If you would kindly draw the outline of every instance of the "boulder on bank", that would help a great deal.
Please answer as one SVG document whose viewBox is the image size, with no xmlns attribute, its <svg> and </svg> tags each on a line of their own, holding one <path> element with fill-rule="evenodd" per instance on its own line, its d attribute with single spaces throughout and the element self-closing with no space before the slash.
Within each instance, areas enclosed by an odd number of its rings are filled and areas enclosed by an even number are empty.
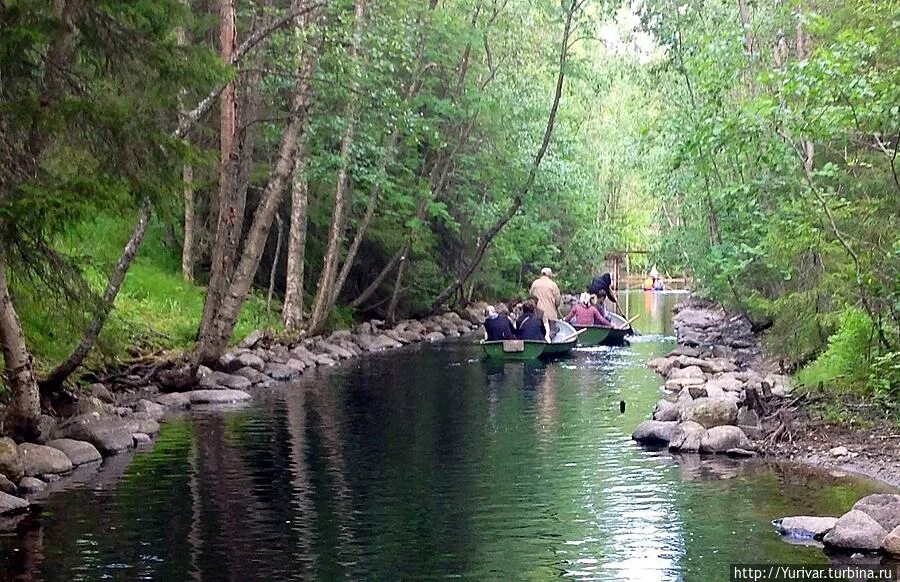
<svg viewBox="0 0 900 582">
<path fill-rule="evenodd" d="M 752 448 L 750 441 L 740 428 L 736 426 L 724 425 L 719 425 L 708 429 L 700 444 L 700 451 L 707 453 L 724 453 L 730 450 L 737 449 L 748 450 Z"/>
<path fill-rule="evenodd" d="M 686 421 L 678 424 L 672 432 L 668 450 L 684 452 L 700 452 L 702 441 L 706 438 L 707 430 L 701 425 L 692 421 Z"/>
<path fill-rule="evenodd" d="M 190 399 L 184 393 L 176 392 L 158 395 L 154 398 L 155 402 L 167 408 L 185 408 L 190 406 Z"/>
<path fill-rule="evenodd" d="M 823 542 L 828 546 L 846 550 L 854 550 L 875 551 L 879 550 L 888 532 L 876 521 L 867 514 L 859 510 L 851 510 L 838 519 L 833 528 L 823 538 Z"/>
<path fill-rule="evenodd" d="M 69 458 L 61 451 L 55 448 L 43 445 L 39 445 L 30 443 L 23 443 L 18 446 L 24 469 L 25 475 L 29 477 L 34 477 L 39 475 L 68 473 L 72 470 L 73 465 Z"/>
<path fill-rule="evenodd" d="M 891 531 L 900 525 L 900 495 L 892 494 L 875 494 L 864 497 L 855 503 L 852 509 L 864 512 L 877 522 L 887 531 Z"/>
<path fill-rule="evenodd" d="M 651 420 L 647 420 L 640 423 L 636 428 L 632 435 L 632 439 L 641 443 L 654 444 L 667 444 L 670 440 L 675 427 L 678 423 L 674 421 L 667 422 Z"/>
<path fill-rule="evenodd" d="M 18 487 L 19 493 L 26 494 L 30 494 L 39 493 L 47 489 L 47 483 L 37 478 L 26 476 L 19 481 Z"/>
<path fill-rule="evenodd" d="M 220 404 L 233 403 L 245 401 L 251 398 L 250 394 L 239 390 L 194 390 L 184 393 L 190 400 L 191 404 Z M 133 433 L 129 433 L 129 441 Z"/>
<path fill-rule="evenodd" d="M 6 493 L 0 492 L 0 515 L 10 514 L 26 510 L 29 506 L 29 502 L 26 500 Z"/>
<path fill-rule="evenodd" d="M 654 410 L 652 418 L 658 421 L 677 421 L 680 414 L 680 410 L 677 404 L 664 399 L 658 402 Z"/>
<path fill-rule="evenodd" d="M 0 474 L 0 491 L 7 494 L 14 495 L 18 492 L 17 486 L 5 476 L 2 474 Z"/>
<path fill-rule="evenodd" d="M 285 364 L 269 363 L 265 367 L 265 376 L 277 381 L 287 381 L 295 378 L 299 376 L 302 371 L 296 367 L 290 366 Z"/>
<path fill-rule="evenodd" d="M 158 421 L 165 416 L 165 408 L 161 405 L 146 399 L 140 399 L 134 406 L 134 412 L 139 413 L 143 413 L 147 415 L 151 418 Z"/>
<path fill-rule="evenodd" d="M 705 384 L 705 379 L 700 377 L 687 377 L 683 378 L 667 379 L 664 386 L 666 390 L 673 391 L 679 391 L 686 387 L 695 386 L 701 386 Z"/>
<path fill-rule="evenodd" d="M 891 556 L 900 557 L 900 526 L 897 526 L 885 537 L 882 543 L 882 549 Z"/>
<path fill-rule="evenodd" d="M 0 440 L 0 473 L 15 481 L 24 476 L 24 469 L 19 451 L 15 441 L 3 436 Z"/>
<path fill-rule="evenodd" d="M 362 335 L 357 338 L 357 343 L 365 350 L 371 352 L 386 350 L 401 347 L 402 343 L 386 335 Z"/>
<path fill-rule="evenodd" d="M 65 439 L 57 439 L 47 442 L 47 446 L 58 450 L 65 454 L 71 462 L 73 468 L 91 462 L 99 461 L 103 458 L 97 448 L 88 442 L 63 438 Z"/>
<path fill-rule="evenodd" d="M 772 522 L 781 535 L 798 539 L 820 539 L 826 534 L 833 529 L 839 518 L 833 517 L 795 516 L 779 519 Z"/>
<path fill-rule="evenodd" d="M 685 421 L 693 421 L 698 423 L 707 429 L 719 426 L 736 424 L 738 412 L 738 407 L 733 401 L 721 399 L 698 398 L 683 407 L 680 420 Z"/>
<path fill-rule="evenodd" d="M 438 331 L 432 331 L 425 336 L 424 340 L 428 342 L 435 342 L 444 340 L 446 337 L 442 332 Z"/>
<path fill-rule="evenodd" d="M 255 330 L 248 335 L 238 344 L 239 348 L 247 349 L 251 349 L 254 347 L 263 339 L 264 335 L 262 331 L 258 330 Z"/>
<path fill-rule="evenodd" d="M 683 368 L 678 368 L 674 369 L 668 374 L 667 379 L 672 380 L 683 378 L 698 378 L 705 382 L 706 380 L 706 375 L 700 367 L 695 365 L 691 365 Z"/>
<path fill-rule="evenodd" d="M 153 419 L 137 413 L 131 417 L 123 418 L 116 416 L 101 416 L 95 413 L 91 413 L 73 418 L 58 427 L 56 431 L 56 438 L 67 438 L 75 440 L 87 441 L 93 445 L 104 455 L 114 454 L 133 448 L 132 434 L 136 432 L 142 432 L 153 435 L 159 433 L 159 424 Z"/>
<path fill-rule="evenodd" d="M 213 371 L 212 373 L 200 379 L 198 384 L 201 388 L 214 389 L 246 390 L 251 387 L 251 381 L 243 377 L 219 371 Z"/>
</svg>

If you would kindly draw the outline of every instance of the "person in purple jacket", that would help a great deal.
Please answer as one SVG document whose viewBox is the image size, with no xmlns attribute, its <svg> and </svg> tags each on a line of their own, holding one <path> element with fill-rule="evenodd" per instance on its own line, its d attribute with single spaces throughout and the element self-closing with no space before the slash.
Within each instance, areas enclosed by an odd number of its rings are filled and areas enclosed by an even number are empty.
<svg viewBox="0 0 900 582">
<path fill-rule="evenodd" d="M 604 327 L 612 327 L 611 322 L 602 315 L 595 305 L 591 305 L 591 295 L 588 293 L 582 293 L 579 298 L 579 302 L 576 304 L 565 318 L 566 321 L 579 326 L 591 326 L 596 325 Z"/>
</svg>

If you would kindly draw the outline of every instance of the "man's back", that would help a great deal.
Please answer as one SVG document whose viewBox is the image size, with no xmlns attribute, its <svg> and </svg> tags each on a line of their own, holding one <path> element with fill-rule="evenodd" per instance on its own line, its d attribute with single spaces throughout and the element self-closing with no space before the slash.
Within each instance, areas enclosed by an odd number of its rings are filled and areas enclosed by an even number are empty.
<svg viewBox="0 0 900 582">
<path fill-rule="evenodd" d="M 561 297 L 560 291 L 556 283 L 549 277 L 543 276 L 533 282 L 530 289 L 530 294 L 538 299 L 537 307 L 546 314 L 549 320 L 554 321 L 559 319 L 558 307 Z"/>
</svg>

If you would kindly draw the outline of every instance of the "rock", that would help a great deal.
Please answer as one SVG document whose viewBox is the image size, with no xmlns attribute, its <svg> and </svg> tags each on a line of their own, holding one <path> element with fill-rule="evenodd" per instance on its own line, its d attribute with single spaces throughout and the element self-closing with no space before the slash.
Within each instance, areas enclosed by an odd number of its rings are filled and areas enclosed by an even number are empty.
<svg viewBox="0 0 900 582">
<path fill-rule="evenodd" d="M 168 408 L 187 408 L 190 404 L 190 399 L 184 393 L 176 392 L 171 393 L 161 394 L 155 398 L 155 402 Z"/>
<path fill-rule="evenodd" d="M 830 449 L 829 453 L 833 456 L 845 456 L 849 455 L 849 450 L 844 446 L 838 446 Z"/>
<path fill-rule="evenodd" d="M 11 495 L 15 495 L 18 491 L 17 486 L 4 475 L 0 474 L 0 492 L 2 492 Z"/>
<path fill-rule="evenodd" d="M 649 361 L 647 366 L 663 376 L 668 376 L 668 375 L 675 365 L 676 357 L 667 357 L 663 358 L 656 358 Z"/>
<path fill-rule="evenodd" d="M 24 475 L 24 468 L 18 448 L 15 442 L 9 438 L 4 437 L 0 439 L 0 474 L 7 476 L 10 480 L 16 481 Z"/>
<path fill-rule="evenodd" d="M 284 365 L 290 368 L 292 368 L 300 372 L 306 369 L 307 366 L 306 363 L 299 359 L 295 358 L 289 358 Z"/>
<path fill-rule="evenodd" d="M 442 332 L 438 331 L 432 331 L 427 333 L 424 340 L 428 342 L 435 342 L 444 340 L 446 337 Z"/>
<path fill-rule="evenodd" d="M 142 412 L 147 414 L 155 420 L 159 420 L 165 416 L 165 408 L 161 405 L 142 398 L 134 406 L 134 412 Z"/>
<path fill-rule="evenodd" d="M 839 518 L 832 529 L 823 538 L 823 542 L 828 546 L 849 550 L 855 550 L 876 551 L 880 548 L 887 532 L 880 524 L 867 514 L 859 510 L 851 510 Z"/>
<path fill-rule="evenodd" d="M 88 390 L 89 394 L 103 402 L 111 404 L 115 404 L 115 399 L 113 395 L 103 383 L 94 383 L 89 386 Z"/>
<path fill-rule="evenodd" d="M 317 363 L 315 360 L 315 355 L 303 346 L 296 346 L 289 352 L 293 357 L 301 361 L 309 368 L 315 367 Z"/>
<path fill-rule="evenodd" d="M 355 328 L 358 335 L 371 335 L 373 332 L 372 326 L 369 322 L 365 322 L 360 324 Z"/>
<path fill-rule="evenodd" d="M 737 425 L 749 438 L 757 439 L 762 436 L 762 428 L 760 420 L 756 411 L 745 408 L 739 410 L 737 418 Z"/>
<path fill-rule="evenodd" d="M 368 336 L 360 336 L 358 339 L 359 345 L 364 349 L 371 352 L 380 351 L 401 347 L 402 343 L 386 335 Z"/>
<path fill-rule="evenodd" d="M 900 495 L 892 494 L 873 494 L 865 497 L 856 502 L 851 509 L 862 511 L 871 517 L 883 527 L 887 531 L 891 531 L 900 525 Z"/>
<path fill-rule="evenodd" d="M 25 476 L 34 476 L 48 474 L 68 473 L 72 470 L 73 464 L 63 452 L 55 448 L 29 443 L 23 443 L 18 446 L 20 455 L 22 459 Z"/>
<path fill-rule="evenodd" d="M 705 373 L 697 366 L 694 365 L 683 368 L 679 368 L 673 369 L 667 377 L 667 379 L 672 380 L 682 378 L 699 378 L 705 382 L 706 378 Z"/>
<path fill-rule="evenodd" d="M 266 365 L 264 372 L 267 376 L 277 381 L 285 381 L 293 379 L 300 375 L 300 370 L 294 367 L 276 363 L 270 363 Z"/>
<path fill-rule="evenodd" d="M 74 468 L 75 467 L 91 462 L 100 461 L 102 457 L 99 451 L 92 444 L 88 442 L 70 439 L 56 439 L 48 442 L 47 446 L 61 451 L 70 461 Z"/>
<path fill-rule="evenodd" d="M 734 394 L 725 392 L 725 391 L 718 382 L 714 380 L 709 380 L 703 387 L 706 392 L 706 397 L 713 400 L 717 400 L 733 398 L 737 398 Z"/>
<path fill-rule="evenodd" d="M 706 383 L 704 378 L 692 377 L 685 378 L 679 378 L 667 380 L 664 385 L 666 390 L 673 391 L 679 391 L 688 386 L 701 386 Z"/>
<path fill-rule="evenodd" d="M 18 484 L 18 492 L 24 494 L 32 494 L 44 491 L 47 487 L 47 483 L 34 477 L 30 477 L 26 476 L 21 479 Z"/>
<path fill-rule="evenodd" d="M 723 453 L 730 449 L 751 449 L 752 445 L 747 437 L 740 428 L 735 426 L 723 425 L 718 425 L 708 429 L 705 436 L 701 442 L 700 451 L 708 453 Z"/>
<path fill-rule="evenodd" d="M 58 423 L 56 418 L 46 414 L 41 414 L 39 422 L 40 436 L 37 440 L 38 444 L 46 444 L 46 440 L 52 435 Z"/>
<path fill-rule="evenodd" d="M 98 398 L 93 396 L 81 395 L 76 402 L 65 410 L 61 410 L 57 406 L 57 412 L 60 412 L 62 416 L 74 416 L 96 412 L 102 415 L 107 415 L 115 413 L 115 409 L 112 405 L 102 401 Z"/>
<path fill-rule="evenodd" d="M 734 374 L 733 372 L 729 372 L 715 378 L 714 380 L 721 388 L 723 390 L 727 392 L 739 392 L 744 389 L 745 382 L 727 374 Z"/>
<path fill-rule="evenodd" d="M 734 402 L 727 400 L 714 400 L 707 398 L 701 398 L 693 400 L 682 409 L 681 418 L 682 421 L 693 420 L 708 429 L 718 426 L 727 425 L 733 425 L 737 422 L 738 407 Z"/>
<path fill-rule="evenodd" d="M 888 554 L 895 557 L 900 557 L 900 526 L 897 526 L 885 537 L 882 543 L 882 549 Z"/>
<path fill-rule="evenodd" d="M 267 377 L 262 371 L 249 367 L 243 367 L 234 371 L 234 375 L 240 376 L 249 380 L 252 384 L 256 384 L 265 380 Z"/>
<path fill-rule="evenodd" d="M 679 412 L 688 404 L 694 401 L 694 399 L 690 393 L 689 388 L 685 388 L 680 391 L 678 396 L 674 402 L 679 406 Z"/>
<path fill-rule="evenodd" d="M 264 359 L 258 355 L 250 352 L 246 352 L 237 355 L 230 360 L 225 368 L 225 372 L 233 373 L 243 368 L 251 368 L 258 371 L 262 371 L 264 369 L 265 363 Z"/>
<path fill-rule="evenodd" d="M 350 359 L 354 357 L 354 354 L 345 349 L 333 344 L 325 342 L 320 342 L 319 347 L 321 350 L 336 359 Z"/>
<path fill-rule="evenodd" d="M 709 396 L 706 386 L 706 383 L 702 385 L 690 385 L 686 387 L 692 399 L 705 398 Z"/>
<path fill-rule="evenodd" d="M 57 438 L 65 438 L 86 441 L 92 444 L 104 455 L 115 454 L 131 448 L 133 444 L 131 436 L 136 431 L 131 428 L 142 421 L 116 417 L 102 417 L 95 413 L 91 413 L 73 418 L 58 427 L 56 433 Z"/>
<path fill-rule="evenodd" d="M 191 404 L 213 404 L 232 403 L 246 401 L 251 399 L 250 394 L 239 390 L 193 390 L 184 394 L 190 399 Z"/>
<path fill-rule="evenodd" d="M 667 358 L 677 357 L 682 355 L 690 357 L 699 357 L 701 354 L 700 350 L 692 347 L 686 346 L 679 346 L 671 351 L 667 356 Z"/>
<path fill-rule="evenodd" d="M 0 515 L 10 514 L 26 510 L 29 506 L 29 502 L 25 500 L 6 493 L 0 492 Z"/>
<path fill-rule="evenodd" d="M 328 338 L 328 342 L 335 343 L 342 340 L 351 340 L 353 333 L 349 330 L 339 330 L 332 333 Z"/>
<path fill-rule="evenodd" d="M 251 381 L 243 377 L 218 371 L 214 371 L 209 376 L 202 378 L 198 384 L 202 388 L 207 388 L 212 389 L 223 388 L 235 390 L 245 390 L 251 387 Z"/>
<path fill-rule="evenodd" d="M 151 438 L 148 434 L 139 432 L 132 435 L 135 446 L 139 446 L 148 444 L 152 442 Z"/>
<path fill-rule="evenodd" d="M 702 440 L 706 437 L 707 431 L 704 427 L 697 423 L 692 421 L 686 421 L 678 424 L 672 432 L 669 444 L 669 450 L 685 452 L 699 452 Z"/>
<path fill-rule="evenodd" d="M 820 539 L 826 534 L 833 529 L 839 518 L 831 517 L 795 516 L 779 519 L 773 521 L 773 524 L 781 535 L 801 539 Z"/>
<path fill-rule="evenodd" d="M 362 355 L 363 351 L 357 344 L 350 340 L 341 340 L 336 344 L 357 356 Z"/>
<path fill-rule="evenodd" d="M 328 356 L 323 354 L 314 354 L 314 360 L 317 365 L 328 366 L 333 366 L 337 364 L 335 360 Z"/>
<path fill-rule="evenodd" d="M 263 339 L 264 335 L 260 330 L 255 330 L 248 335 L 237 345 L 241 348 L 246 349 L 250 349 L 254 347 Z"/>
<path fill-rule="evenodd" d="M 657 402 L 653 415 L 653 420 L 664 421 L 677 421 L 679 417 L 680 412 L 679 408 L 676 404 L 664 399 Z"/>
<path fill-rule="evenodd" d="M 678 423 L 673 421 L 669 422 L 665 422 L 652 420 L 648 420 L 640 423 L 636 428 L 632 435 L 632 439 L 639 442 L 654 444 L 666 444 L 670 441 L 674 428 Z"/>
</svg>

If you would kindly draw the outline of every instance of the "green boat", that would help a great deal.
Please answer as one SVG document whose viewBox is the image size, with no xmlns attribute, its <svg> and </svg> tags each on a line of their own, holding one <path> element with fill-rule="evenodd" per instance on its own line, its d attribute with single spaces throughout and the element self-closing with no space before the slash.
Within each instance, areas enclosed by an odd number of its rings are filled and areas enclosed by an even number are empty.
<svg viewBox="0 0 900 582">
<path fill-rule="evenodd" d="M 580 346 L 587 347 L 602 345 L 612 331 L 617 331 L 610 328 L 599 326 L 578 326 L 574 326 L 576 330 L 586 330 L 578 336 L 578 342 Z"/>
<path fill-rule="evenodd" d="M 545 341 L 529 340 L 508 340 L 482 341 L 481 345 L 487 357 L 492 359 L 515 360 L 530 360 L 563 356 L 571 352 L 578 340 L 578 334 L 572 326 L 565 322 L 558 321 L 559 330 L 550 343 Z"/>
</svg>

